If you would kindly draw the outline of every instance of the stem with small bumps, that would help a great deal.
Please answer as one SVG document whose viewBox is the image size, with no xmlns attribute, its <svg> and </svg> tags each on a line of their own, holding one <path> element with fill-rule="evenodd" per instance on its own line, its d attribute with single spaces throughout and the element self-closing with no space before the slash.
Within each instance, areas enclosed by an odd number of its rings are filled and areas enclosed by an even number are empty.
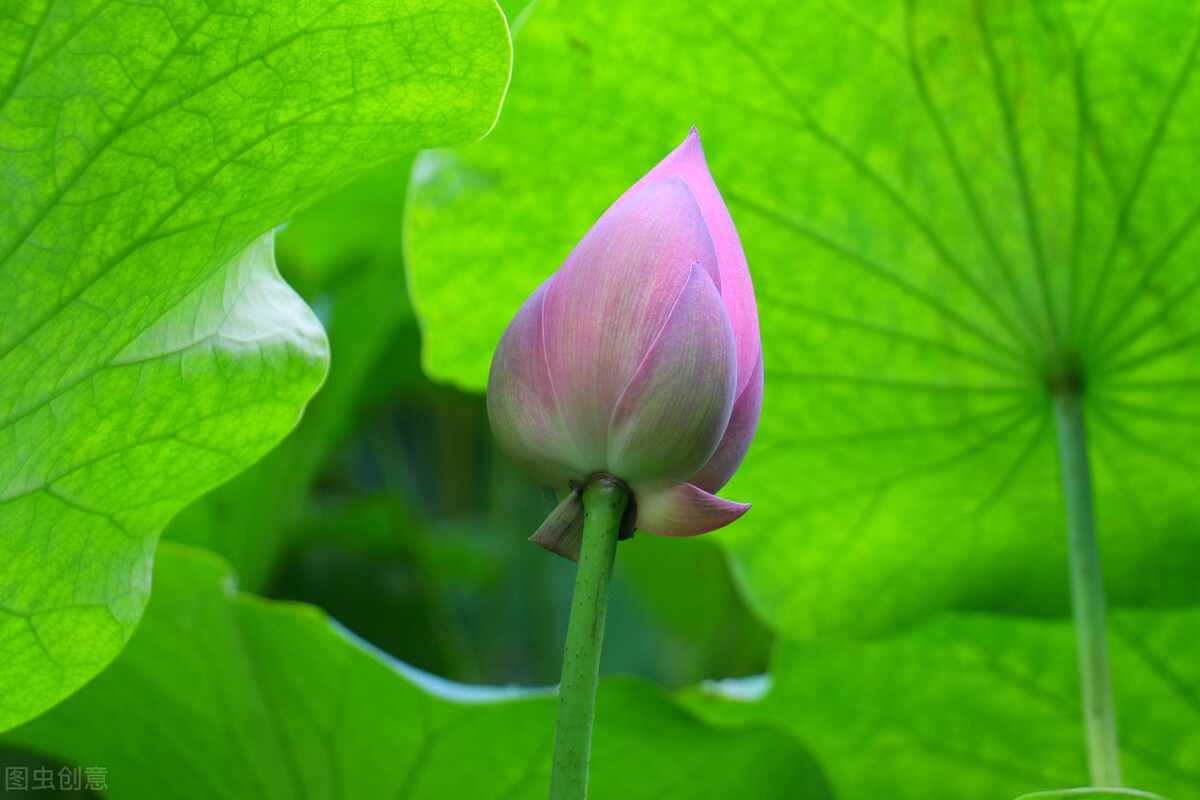
<svg viewBox="0 0 1200 800">
<path fill-rule="evenodd" d="M 1110 676 L 1106 628 L 1106 608 L 1099 550 L 1095 530 L 1085 428 L 1080 392 L 1067 388 L 1055 394 L 1053 401 L 1068 531 L 1072 606 L 1076 631 L 1085 729 L 1091 781 L 1094 786 L 1112 788 L 1121 787 L 1118 740 Z"/>
<path fill-rule="evenodd" d="M 590 481 L 583 491 L 584 529 L 565 648 L 559 699 L 550 800 L 585 800 L 587 791 L 592 726 L 602 644 L 614 562 L 622 518 L 629 501 L 629 490 L 620 482 L 605 476 L 597 476 Z"/>
</svg>

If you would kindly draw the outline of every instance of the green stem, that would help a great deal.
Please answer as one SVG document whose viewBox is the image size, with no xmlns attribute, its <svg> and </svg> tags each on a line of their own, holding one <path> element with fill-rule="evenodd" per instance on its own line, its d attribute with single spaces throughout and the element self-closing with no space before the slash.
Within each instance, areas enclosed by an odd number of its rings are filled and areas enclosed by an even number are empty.
<svg viewBox="0 0 1200 800">
<path fill-rule="evenodd" d="M 1118 741 L 1110 678 L 1106 631 L 1106 609 L 1099 551 L 1095 531 L 1085 428 L 1079 393 L 1068 389 L 1054 396 L 1054 408 L 1069 541 L 1069 557 L 1072 603 L 1076 632 L 1086 738 L 1092 784 L 1099 787 L 1119 787 L 1121 783 Z"/>
<path fill-rule="evenodd" d="M 583 493 L 584 529 L 565 648 L 559 699 L 550 800 L 582 800 L 586 797 L 593 717 L 602 643 L 614 561 L 622 516 L 629 501 L 629 491 L 624 485 L 606 477 L 597 477 L 588 484 Z"/>
</svg>

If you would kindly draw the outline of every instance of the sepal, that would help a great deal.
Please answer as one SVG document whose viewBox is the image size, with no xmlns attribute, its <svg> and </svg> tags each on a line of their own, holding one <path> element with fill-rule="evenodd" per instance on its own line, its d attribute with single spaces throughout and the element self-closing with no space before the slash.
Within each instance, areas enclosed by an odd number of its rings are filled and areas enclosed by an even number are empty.
<svg viewBox="0 0 1200 800">
<path fill-rule="evenodd" d="M 529 540 L 549 550 L 574 562 L 578 562 L 583 536 L 584 512 L 581 487 L 573 486 L 571 490 L 559 503 Z"/>
</svg>

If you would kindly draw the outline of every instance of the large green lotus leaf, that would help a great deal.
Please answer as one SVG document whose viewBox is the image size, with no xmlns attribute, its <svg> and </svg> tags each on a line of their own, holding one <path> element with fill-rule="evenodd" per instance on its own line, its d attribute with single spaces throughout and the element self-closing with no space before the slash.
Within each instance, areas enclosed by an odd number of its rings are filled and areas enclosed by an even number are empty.
<svg viewBox="0 0 1200 800">
<path fill-rule="evenodd" d="M 217 551 L 232 562 L 242 587 L 257 592 L 272 573 L 279 558 L 295 536 L 298 521 L 302 519 L 311 486 L 334 449 L 342 443 L 360 417 L 364 386 L 377 371 L 402 372 L 407 365 L 383 360 L 388 345 L 403 330 L 415 337 L 415 325 L 405 291 L 404 271 L 400 253 L 400 226 L 411 159 L 400 159 L 327 196 L 288 223 L 278 240 L 280 270 L 317 310 L 328 333 L 331 349 L 336 354 L 325 383 L 295 430 L 266 457 L 228 483 L 196 500 L 169 522 L 163 537 Z M 409 377 L 420 381 L 420 371 L 412 366 Z"/>
<path fill-rule="evenodd" d="M 78 764 L 108 766 L 109 798 L 205 797 L 210 798 L 429 798 L 433 800 L 523 800 L 544 797 L 549 779 L 556 699 L 553 690 L 495 689 L 454 684 L 387 659 L 344 632 L 313 606 L 267 601 L 232 590 L 227 565 L 206 552 L 164 542 L 156 565 L 156 589 L 142 624 L 121 656 L 94 682 L 45 715 L 7 734 L 2 741 Z M 773 726 L 755 724 L 730 727 L 703 723 L 662 691 L 643 682 L 623 679 L 604 682 L 599 693 L 590 796 L 600 800 L 620 798 L 830 798 L 819 770 L 796 741 Z"/>
<path fill-rule="evenodd" d="M 424 365 L 431 376 L 481 391 L 495 343 L 522 300 L 552 272 L 607 205 L 698 125 L 713 172 L 739 228 L 757 289 L 767 376 L 763 417 L 755 445 L 725 495 L 756 507 L 715 539 L 727 546 L 756 608 L 791 636 L 876 633 L 946 605 L 1060 614 L 1067 607 L 1065 534 L 1050 401 L 1052 387 L 1082 387 L 1110 599 L 1121 605 L 1168 605 L 1200 600 L 1200 495 L 1195 491 L 1200 445 L 1200 240 L 1195 231 L 1200 81 L 1193 80 L 1200 10 L 1185 2 L 817 2 L 544 2 L 524 19 L 506 112 L 493 136 L 476 149 L 433 153 L 419 161 L 409 269 L 426 335 Z"/>
<path fill-rule="evenodd" d="M 68 695 L 112 659 L 134 627 L 147 597 L 155 536 L 185 502 L 249 465 L 292 426 L 325 372 L 326 346 L 319 324 L 272 271 L 267 244 L 239 253 L 305 203 L 369 165 L 424 146 L 469 141 L 492 124 L 508 77 L 510 50 L 504 19 L 492 2 L 356 4 L 286 0 L 121 3 L 34 1 L 7 5 L 0 18 L 0 345 L 0 633 L 0 730 L 23 720 Z"/>
<path fill-rule="evenodd" d="M 694 692 L 692 707 L 716 719 L 772 719 L 801 736 L 826 770 L 838 797 L 919 800 L 930 798 L 1010 798 L 1030 793 L 1089 785 L 1072 625 L 1059 621 L 977 613 L 945 612 L 898 636 L 860 644 L 779 644 L 772 667 L 773 685 L 761 700 L 739 706 Z M 1200 610 L 1126 611 L 1113 615 L 1110 636 L 1113 678 L 1124 785 L 1176 800 L 1200 800 Z"/>
<path fill-rule="evenodd" d="M 5 429 L 5 450 L 17 457 L 4 463 L 7 490 L 0 511 L 6 563 L 1 574 L 0 648 L 6 663 L 0 683 L 0 729 L 38 713 L 91 678 L 118 653 L 140 616 L 150 590 L 153 547 L 163 523 L 186 500 L 259 457 L 291 428 L 324 375 L 329 352 L 322 327 L 302 300 L 280 279 L 273 262 L 273 234 L 268 234 L 205 280 L 74 387 L 61 392 Z"/>
</svg>

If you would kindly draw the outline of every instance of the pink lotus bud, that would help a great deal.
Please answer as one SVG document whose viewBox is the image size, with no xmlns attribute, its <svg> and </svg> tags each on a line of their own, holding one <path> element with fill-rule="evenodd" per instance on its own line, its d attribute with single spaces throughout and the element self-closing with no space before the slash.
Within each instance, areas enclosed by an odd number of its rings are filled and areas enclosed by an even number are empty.
<svg viewBox="0 0 1200 800">
<path fill-rule="evenodd" d="M 756 305 L 746 260 L 733 222 L 708 169 L 695 128 L 684 143 L 619 198 L 583 238 L 560 268 L 526 300 L 504 333 L 492 363 L 488 391 L 490 423 L 502 447 L 539 481 L 560 489 L 578 486 L 594 473 L 608 473 L 628 483 L 634 498 L 637 528 L 661 536 L 687 536 L 711 531 L 739 518 L 750 506 L 714 497 L 738 467 L 754 435 L 761 407 L 763 375 Z"/>
</svg>

